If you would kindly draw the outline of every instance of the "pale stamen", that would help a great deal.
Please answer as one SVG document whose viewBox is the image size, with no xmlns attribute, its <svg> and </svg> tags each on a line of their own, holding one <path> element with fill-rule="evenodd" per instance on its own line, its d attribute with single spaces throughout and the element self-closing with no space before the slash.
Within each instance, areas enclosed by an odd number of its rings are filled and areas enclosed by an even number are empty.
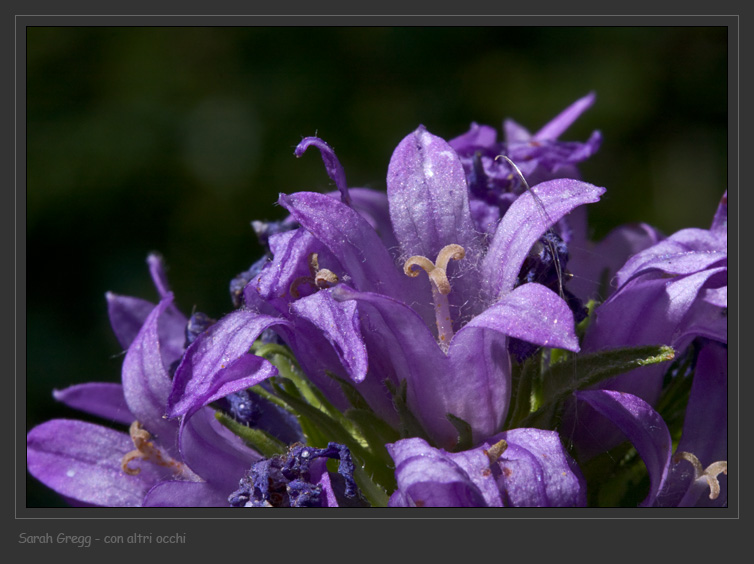
<svg viewBox="0 0 754 564">
<path fill-rule="evenodd" d="M 192 471 L 182 463 L 175 460 L 166 453 L 158 446 L 151 441 L 151 436 L 149 432 L 145 430 L 139 421 L 135 421 L 130 425 L 129 433 L 134 445 L 136 448 L 124 455 L 121 461 L 121 468 L 123 472 L 129 475 L 138 475 L 141 471 L 141 467 L 133 467 L 129 466 L 130 462 L 137 459 L 148 461 L 163 467 L 169 468 L 176 474 L 186 477 L 195 477 Z"/>
<path fill-rule="evenodd" d="M 323 289 L 331 287 L 338 283 L 339 279 L 337 275 L 328 269 L 319 269 L 318 254 L 313 252 L 309 258 L 309 264 L 310 276 L 304 276 L 296 278 L 291 284 L 289 291 L 291 295 L 294 299 L 298 299 L 300 295 L 297 288 L 304 283 L 311 285 L 318 289 Z"/>
<path fill-rule="evenodd" d="M 495 464 L 507 448 L 508 446 L 507 442 L 503 439 L 497 443 L 491 446 L 489 450 L 484 450 L 484 452 L 487 456 L 491 464 Z"/>
<path fill-rule="evenodd" d="M 727 461 L 718 461 L 711 464 L 704 470 L 702 464 L 694 454 L 682 451 L 676 453 L 673 458 L 674 463 L 677 463 L 684 459 L 693 465 L 694 471 L 694 481 L 704 478 L 707 482 L 710 488 L 710 492 L 709 499 L 714 500 L 719 496 L 720 490 L 719 482 L 717 478 L 720 473 L 727 474 Z"/>
<path fill-rule="evenodd" d="M 450 244 L 441 249 L 434 263 L 426 257 L 418 255 L 410 257 L 404 264 L 404 274 L 415 278 L 420 272 L 412 267 L 418 266 L 427 273 L 430 280 L 435 308 L 436 322 L 438 330 L 438 336 L 441 348 L 446 352 L 453 334 L 452 323 L 447 295 L 451 292 L 451 287 L 446 270 L 451 259 L 459 260 L 465 257 L 465 249 L 458 244 Z"/>
</svg>

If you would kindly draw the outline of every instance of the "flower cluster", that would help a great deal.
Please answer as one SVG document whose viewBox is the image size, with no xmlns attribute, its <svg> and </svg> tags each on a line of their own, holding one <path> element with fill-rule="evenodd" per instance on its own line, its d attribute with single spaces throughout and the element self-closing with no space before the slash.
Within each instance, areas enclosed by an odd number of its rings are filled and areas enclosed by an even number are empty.
<svg viewBox="0 0 754 564">
<path fill-rule="evenodd" d="M 52 420 L 30 430 L 27 439 L 28 472 L 75 504 L 109 506 L 334 507 L 338 506 L 447 507 L 567 507 L 632 504 L 636 506 L 727 505 L 727 200 L 724 196 L 709 229 L 687 229 L 666 237 L 648 225 L 620 226 L 599 244 L 588 240 L 584 206 L 597 202 L 606 190 L 581 180 L 577 165 L 598 151 L 602 136 L 596 130 L 585 143 L 560 141 L 559 136 L 595 101 L 592 93 L 574 103 L 534 135 L 508 119 L 501 142 L 494 128 L 474 123 L 468 132 L 447 142 L 420 126 L 398 144 L 387 167 L 387 192 L 349 186 L 334 150 L 319 137 L 303 138 L 294 155 L 316 148 L 337 190 L 332 193 L 297 192 L 281 195 L 278 202 L 289 214 L 282 222 L 252 222 L 266 253 L 229 283 L 234 310 L 216 320 L 198 311 L 187 317 L 175 306 L 160 256 L 150 255 L 148 265 L 160 299 L 158 303 L 107 293 L 111 325 L 125 353 L 121 384 L 89 383 L 54 392 L 59 402 L 122 426 L 122 430 L 74 420 Z"/>
</svg>

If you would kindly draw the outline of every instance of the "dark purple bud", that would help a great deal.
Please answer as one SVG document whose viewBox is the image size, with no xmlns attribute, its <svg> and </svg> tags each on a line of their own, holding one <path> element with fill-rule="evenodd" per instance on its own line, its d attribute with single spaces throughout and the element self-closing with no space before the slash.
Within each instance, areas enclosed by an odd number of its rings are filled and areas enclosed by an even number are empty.
<svg viewBox="0 0 754 564">
<path fill-rule="evenodd" d="M 185 349 L 203 332 L 216 322 L 216 321 L 205 314 L 201 312 L 194 312 L 188 322 L 185 331 Z"/>
</svg>

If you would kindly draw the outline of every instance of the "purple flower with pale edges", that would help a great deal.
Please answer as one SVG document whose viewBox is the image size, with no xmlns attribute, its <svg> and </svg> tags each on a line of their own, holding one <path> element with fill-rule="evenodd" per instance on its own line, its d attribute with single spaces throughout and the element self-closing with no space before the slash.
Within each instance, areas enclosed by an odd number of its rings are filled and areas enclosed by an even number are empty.
<svg viewBox="0 0 754 564">
<path fill-rule="evenodd" d="M 112 422 L 131 426 L 129 433 L 87 422 L 65 419 L 48 421 L 32 429 L 27 435 L 27 463 L 30 474 L 76 504 L 114 506 L 227 506 L 227 496 L 236 486 L 238 480 L 260 456 L 216 421 L 212 409 L 204 408 L 180 422 L 167 420 L 163 417 L 171 383 L 169 368 L 183 353 L 188 320 L 175 308 L 159 257 L 151 255 L 148 260 L 152 276 L 161 298 L 157 305 L 137 298 L 107 294 L 109 314 L 114 331 L 122 346 L 127 349 L 123 364 L 122 383 L 84 383 L 55 392 L 55 398 L 69 406 Z"/>
<path fill-rule="evenodd" d="M 681 355 L 695 338 L 701 338 L 727 344 L 727 191 L 721 201 L 709 230 L 692 228 L 682 230 L 630 257 L 616 275 L 617 289 L 595 312 L 595 318 L 587 330 L 583 344 L 583 352 L 594 352 L 612 348 L 648 345 L 670 345 Z M 588 458 L 615 446 L 619 438 L 612 426 L 604 424 L 604 416 L 578 402 L 567 412 L 561 428 L 565 434 L 572 435 L 581 457 Z M 636 369 L 600 384 L 600 388 L 631 394 L 655 406 L 662 391 L 665 366 L 655 365 Z M 727 375 L 727 364 L 722 369 Z"/>
<path fill-rule="evenodd" d="M 580 507 L 586 505 L 586 483 L 576 464 L 563 448 L 556 432 L 537 429 L 513 429 L 490 437 L 473 449 L 455 453 L 432 447 L 421 438 L 404 439 L 387 447 L 396 465 L 397 490 L 390 496 L 389 507 Z"/>
<path fill-rule="evenodd" d="M 208 398 L 208 390 L 222 381 L 228 391 L 260 382 L 266 375 L 248 370 L 231 382 L 234 365 L 245 362 L 250 346 L 264 329 L 272 328 L 289 344 L 305 372 L 338 406 L 349 407 L 336 384 L 325 371 L 351 379 L 375 412 L 393 425 L 399 422 L 386 381 L 396 389 L 405 381 L 409 408 L 435 444 L 452 449 L 459 435 L 447 415 L 467 421 L 477 442 L 500 431 L 509 405 L 511 378 L 507 341 L 509 336 L 546 346 L 579 350 L 569 306 L 553 291 L 533 282 L 516 287 L 519 271 L 533 244 L 559 219 L 581 204 L 596 202 L 605 189 L 572 179 L 554 179 L 533 187 L 539 199 L 526 192 L 511 205 L 490 238 L 477 230 L 469 209 L 469 190 L 461 160 L 449 144 L 420 126 L 397 146 L 388 168 L 387 195 L 347 187 L 342 167 L 329 146 L 317 138 L 306 138 L 295 151 L 300 154 L 312 145 L 321 151 L 327 170 L 339 190 L 337 196 L 305 192 L 281 196 L 279 201 L 301 228 L 269 237 L 273 261 L 244 288 L 244 307 L 224 317 L 191 345 L 177 370 L 169 405 L 169 416 L 183 415 Z"/>
</svg>

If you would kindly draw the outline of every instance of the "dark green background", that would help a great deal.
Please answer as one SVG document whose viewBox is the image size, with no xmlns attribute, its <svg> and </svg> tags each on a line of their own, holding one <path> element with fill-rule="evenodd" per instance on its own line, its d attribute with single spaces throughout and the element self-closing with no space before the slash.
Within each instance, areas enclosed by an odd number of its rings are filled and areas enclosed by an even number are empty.
<svg viewBox="0 0 754 564">
<path fill-rule="evenodd" d="M 317 134 L 335 147 L 351 185 L 384 189 L 388 161 L 396 143 L 420 124 L 446 139 L 465 132 L 472 120 L 498 127 L 507 116 L 535 131 L 574 100 L 594 89 L 598 101 L 561 139 L 584 141 L 595 128 L 605 135 L 601 151 L 581 168 L 585 180 L 609 189 L 600 203 L 590 208 L 591 225 L 597 239 L 618 223 L 645 220 L 669 234 L 685 226 L 707 227 L 727 183 L 727 32 L 725 28 L 576 28 L 564 27 L 410 28 L 195 28 L 55 27 L 27 29 L 27 426 L 52 418 L 80 416 L 52 402 L 51 390 L 84 381 L 118 381 L 123 352 L 110 331 L 104 296 L 106 291 L 157 299 L 144 262 L 153 249 L 164 254 L 179 307 L 188 313 L 194 307 L 216 317 L 231 310 L 227 282 L 260 256 L 249 221 L 283 216 L 275 204 L 279 192 L 333 189 L 316 151 L 296 160 L 292 150 L 302 137 Z M 59 502 L 33 479 L 27 480 L 27 506 L 54 505 Z"/>
</svg>

